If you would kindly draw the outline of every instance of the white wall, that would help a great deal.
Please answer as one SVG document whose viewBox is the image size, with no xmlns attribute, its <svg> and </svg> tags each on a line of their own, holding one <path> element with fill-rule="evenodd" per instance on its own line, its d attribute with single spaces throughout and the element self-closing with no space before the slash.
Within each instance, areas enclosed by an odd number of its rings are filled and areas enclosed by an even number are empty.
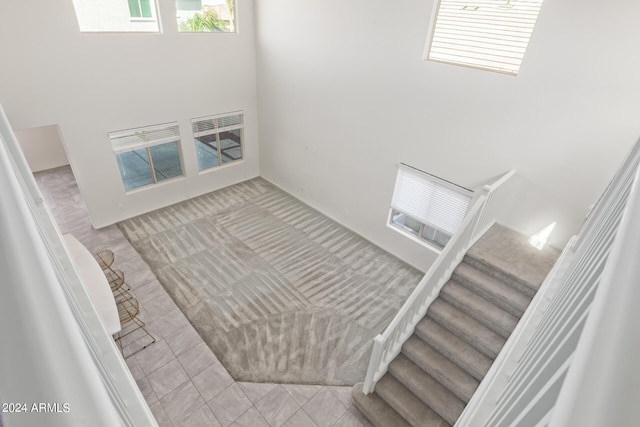
<svg viewBox="0 0 640 427">
<path fill-rule="evenodd" d="M 47 125 L 33 128 L 18 130 L 14 132 L 26 159 L 32 172 L 41 171 L 67 165 L 69 164 L 60 135 L 58 125 Z"/>
<path fill-rule="evenodd" d="M 0 69 L 0 100 L 14 129 L 28 128 L 54 123 L 59 125 L 68 156 L 82 194 L 87 203 L 93 224 L 99 227 L 259 175 L 253 7 L 252 0 L 238 0 L 239 34 L 178 34 L 173 0 L 161 0 L 159 4 L 165 33 L 152 34 L 128 33 L 80 33 L 71 1 L 4 2 L 0 8 L 0 38 L 2 45 L 3 65 Z M 111 131 L 178 120 L 180 124 L 185 177 L 128 194 L 124 190 L 107 134 Z M 191 135 L 190 118 L 238 110 L 245 111 L 245 160 L 208 173 L 198 174 Z"/>
<path fill-rule="evenodd" d="M 578 228 L 590 204 L 594 203 L 623 157 L 640 134 L 640 91 L 638 43 L 640 4 L 628 1 L 620 8 L 607 3 L 572 0 L 545 3 L 521 70 L 517 77 L 422 61 L 422 55 L 434 1 L 407 0 L 399 3 L 378 0 L 308 1 L 262 0 L 256 3 L 258 86 L 262 175 L 384 248 L 423 268 L 434 258 L 428 252 L 385 226 L 398 161 L 404 162 L 472 189 L 512 168 L 518 170 L 529 191 L 518 202 L 519 215 L 512 225 L 531 233 L 554 221 L 559 221 L 551 241 L 561 247 Z"/>
</svg>

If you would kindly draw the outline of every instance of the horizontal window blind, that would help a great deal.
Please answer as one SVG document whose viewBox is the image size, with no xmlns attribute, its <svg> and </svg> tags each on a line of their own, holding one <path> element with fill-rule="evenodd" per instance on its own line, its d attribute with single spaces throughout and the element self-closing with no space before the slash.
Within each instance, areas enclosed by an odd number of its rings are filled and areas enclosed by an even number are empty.
<svg viewBox="0 0 640 427">
<path fill-rule="evenodd" d="M 196 137 L 242 128 L 243 126 L 243 112 L 236 112 L 234 113 L 228 113 L 221 115 L 212 116 L 194 119 L 192 121 L 192 127 L 195 138 Z"/>
<path fill-rule="evenodd" d="M 392 200 L 392 208 L 408 215 L 426 224 L 438 228 L 453 235 L 461 224 L 469 206 L 472 195 L 471 191 L 439 179 L 401 163 L 399 168 Z"/>
<path fill-rule="evenodd" d="M 165 143 L 179 141 L 180 139 L 179 127 L 177 122 L 138 128 L 112 132 L 108 134 L 113 148 L 116 153 Z"/>
<path fill-rule="evenodd" d="M 437 8 L 437 15 L 433 26 L 426 59 L 491 70 L 516 75 L 518 72 L 542 5 L 542 0 L 503 0 L 499 1 L 481 0 L 441 0 Z"/>
</svg>

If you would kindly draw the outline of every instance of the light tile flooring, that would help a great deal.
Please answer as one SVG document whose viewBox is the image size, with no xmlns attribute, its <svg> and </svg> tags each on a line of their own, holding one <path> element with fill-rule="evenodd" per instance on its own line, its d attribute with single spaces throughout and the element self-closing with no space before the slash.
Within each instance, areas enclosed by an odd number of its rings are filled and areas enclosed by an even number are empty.
<svg viewBox="0 0 640 427">
<path fill-rule="evenodd" d="M 285 426 L 292 427 L 335 426 L 367 426 L 371 425 L 351 403 L 351 387 L 284 384 L 267 384 L 235 382 L 164 290 L 147 265 L 133 248 L 115 225 L 96 230 L 90 224 L 87 211 L 70 168 L 64 167 L 34 174 L 45 199 L 63 234 L 71 233 L 93 253 L 103 249 L 112 249 L 116 257 L 113 268 L 125 271 L 125 279 L 141 306 L 140 318 L 147 324 L 149 331 L 158 339 L 155 343 L 126 359 L 131 372 L 160 426 L 231 426 L 236 427 Z M 145 344 L 146 337 L 133 333 L 123 339 L 124 353 L 128 354 Z"/>
</svg>

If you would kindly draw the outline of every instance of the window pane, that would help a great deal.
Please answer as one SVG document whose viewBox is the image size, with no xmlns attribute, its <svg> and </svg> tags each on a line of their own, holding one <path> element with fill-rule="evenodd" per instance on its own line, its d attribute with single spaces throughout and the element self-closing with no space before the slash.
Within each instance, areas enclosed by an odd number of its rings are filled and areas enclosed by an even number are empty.
<svg viewBox="0 0 640 427">
<path fill-rule="evenodd" d="M 439 247 L 443 248 L 448 242 L 451 238 L 451 235 L 445 232 L 443 232 L 425 224 L 422 231 L 421 236 L 423 239 Z"/>
<path fill-rule="evenodd" d="M 147 18 L 151 18 L 152 16 L 152 12 L 150 2 L 150 0 L 138 0 L 140 1 L 141 11 L 141 16 Z"/>
<path fill-rule="evenodd" d="M 176 8 L 178 24 L 178 28 L 180 32 L 235 32 L 235 0 L 176 0 Z"/>
<path fill-rule="evenodd" d="M 396 211 L 394 211 L 392 219 L 392 223 L 398 226 L 402 229 L 408 232 L 417 236 L 420 231 L 421 223 L 407 215 Z"/>
<path fill-rule="evenodd" d="M 138 18 L 141 16 L 140 11 L 140 5 L 137 0 L 129 0 L 129 16 L 130 14 L 132 18 Z"/>
<path fill-rule="evenodd" d="M 125 189 L 128 190 L 151 184 L 153 183 L 153 180 L 147 156 L 146 149 L 141 148 L 134 150 L 120 153 L 116 153 L 116 157 Z"/>
<path fill-rule="evenodd" d="M 217 143 L 216 134 L 198 137 L 195 141 L 196 154 L 199 171 L 200 170 L 208 169 L 214 167 L 219 166 Z"/>
<path fill-rule="evenodd" d="M 434 243 L 442 247 L 446 246 L 447 242 L 448 243 L 452 236 L 446 233 L 438 231 L 436 231 L 435 236 Z"/>
<path fill-rule="evenodd" d="M 517 75 L 542 5 L 542 0 L 514 1 L 497 1 L 489 2 L 485 0 L 440 0 L 436 8 L 437 14 L 431 36 L 428 42 L 429 51 L 426 59 Z"/>
<path fill-rule="evenodd" d="M 421 237 L 426 240 L 432 242 L 435 240 L 436 230 L 428 225 L 424 225 Z"/>
<path fill-rule="evenodd" d="M 226 163 L 234 160 L 238 160 L 242 158 L 241 139 L 241 129 L 236 129 L 236 130 L 221 132 L 220 135 L 220 139 L 221 153 L 222 163 Z"/>
<path fill-rule="evenodd" d="M 171 142 L 162 144 L 149 147 L 157 181 L 160 181 L 182 175 L 181 165 L 177 142 Z"/>
</svg>

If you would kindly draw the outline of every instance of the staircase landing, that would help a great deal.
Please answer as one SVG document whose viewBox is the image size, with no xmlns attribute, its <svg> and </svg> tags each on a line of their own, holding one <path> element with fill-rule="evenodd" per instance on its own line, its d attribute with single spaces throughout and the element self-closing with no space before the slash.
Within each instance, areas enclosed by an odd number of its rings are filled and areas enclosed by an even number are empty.
<svg viewBox="0 0 640 427">
<path fill-rule="evenodd" d="M 490 265 L 495 269 L 511 277 L 515 278 L 528 286 L 537 290 L 559 256 L 561 252 L 549 246 L 545 246 L 542 250 L 535 249 L 528 241 L 529 237 L 503 226 L 496 224 L 488 230 L 477 243 L 468 250 L 467 256 L 471 258 Z"/>
<path fill-rule="evenodd" d="M 368 395 L 362 394 L 362 383 L 355 384 L 352 393 L 354 403 L 376 427 L 415 426 L 436 427 L 454 424 L 550 270 L 560 253 L 552 248 L 537 250 L 528 243 L 528 237 L 500 225 L 494 225 L 467 253 L 430 307 L 426 315 L 417 325 L 414 333 L 405 343 L 399 356 L 390 363 L 388 372 L 377 383 L 375 392 Z"/>
</svg>

